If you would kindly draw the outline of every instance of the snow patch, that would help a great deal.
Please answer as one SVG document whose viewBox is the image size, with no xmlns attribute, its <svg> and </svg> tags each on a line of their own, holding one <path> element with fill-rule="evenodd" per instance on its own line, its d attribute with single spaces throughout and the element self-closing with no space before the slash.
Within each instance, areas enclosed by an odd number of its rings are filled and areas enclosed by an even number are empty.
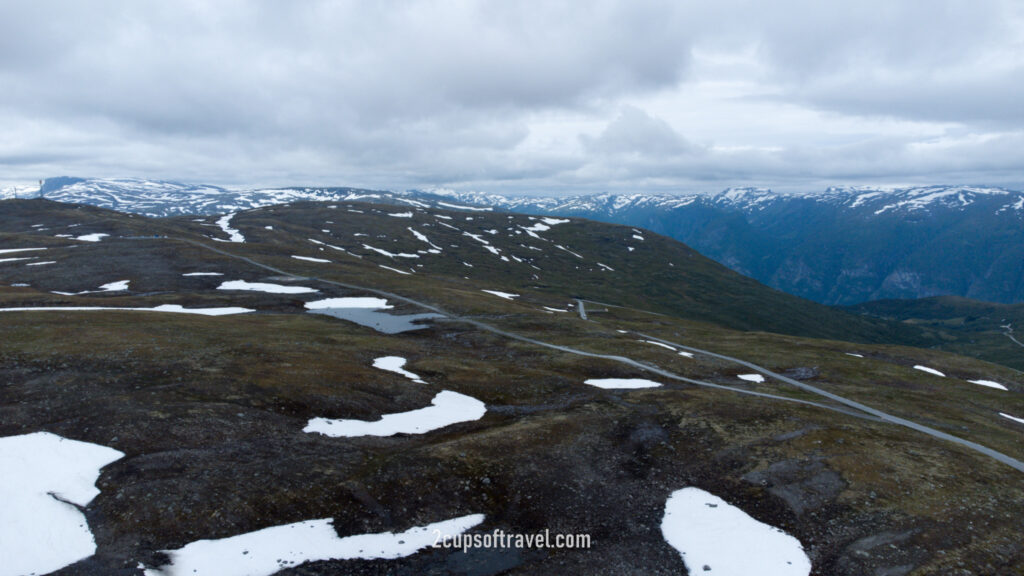
<svg viewBox="0 0 1024 576">
<path fill-rule="evenodd" d="M 740 379 L 746 381 L 757 383 L 761 383 L 765 382 L 764 376 L 760 374 L 743 374 L 736 376 Z"/>
<path fill-rule="evenodd" d="M 358 420 L 315 418 L 310 420 L 303 431 L 309 433 L 318 433 L 333 437 L 390 436 L 401 433 L 408 434 L 422 434 L 457 423 L 477 420 L 483 417 L 486 412 L 486 405 L 477 399 L 451 391 L 446 390 L 437 394 L 432 401 L 432 406 L 407 412 L 382 415 L 380 420 L 370 422 Z"/>
<path fill-rule="evenodd" d="M 75 239 L 79 241 L 92 242 L 98 242 L 104 237 L 108 237 L 110 234 L 102 233 L 94 233 L 76 237 Z"/>
<path fill-rule="evenodd" d="M 352 256 L 358 259 L 364 258 L 360 255 L 354 254 L 341 247 L 325 243 L 321 241 L 312 238 L 308 240 L 312 243 L 334 249 L 335 250 L 340 251 L 350 256 Z"/>
<path fill-rule="evenodd" d="M 418 375 L 408 371 L 403 368 L 407 361 L 405 358 L 396 356 L 386 356 L 384 357 L 376 358 L 373 363 L 373 367 L 379 369 L 396 373 L 404 376 L 417 383 L 425 383 Z"/>
<path fill-rule="evenodd" d="M 642 342 L 662 347 L 672 351 L 677 351 L 674 347 L 667 345 L 663 343 L 651 340 L 641 340 L 641 342 Z"/>
<path fill-rule="evenodd" d="M 130 282 L 129 280 L 123 280 L 109 283 L 100 286 L 99 291 L 109 292 L 112 291 L 123 291 L 127 290 Z"/>
<path fill-rule="evenodd" d="M 236 213 L 230 213 L 218 219 L 216 223 L 229 237 L 229 242 L 240 243 L 245 241 L 244 236 L 236 229 L 230 227 L 230 222 Z"/>
<path fill-rule="evenodd" d="M 52 293 L 71 296 L 78 295 L 98 293 L 107 292 L 126 291 L 130 282 L 129 280 L 123 280 L 119 281 L 113 282 L 102 285 L 96 290 L 90 290 L 74 293 L 55 291 Z"/>
<path fill-rule="evenodd" d="M 339 298 L 331 298 L 304 303 L 305 308 L 313 310 L 318 309 L 345 308 L 391 309 L 394 306 L 388 304 L 386 299 L 373 297 L 343 297 Z"/>
<path fill-rule="evenodd" d="M 252 312 L 256 310 L 239 307 L 199 308 L 188 309 L 178 305 L 165 304 L 152 308 L 93 307 L 31 307 L 9 308 L 0 308 L 0 312 L 54 311 L 124 311 L 157 312 L 191 314 L 213 316 L 219 316 Z"/>
<path fill-rule="evenodd" d="M 685 488 L 672 493 L 666 503 L 661 529 L 666 542 L 679 551 L 690 574 L 710 574 L 716 576 L 807 576 L 811 570 L 811 563 L 798 540 L 779 529 L 758 521 L 716 496 L 696 488 Z"/>
<path fill-rule="evenodd" d="M 430 206 L 421 202 L 405 198 L 397 197 L 396 196 L 395 200 L 407 203 L 411 205 L 415 206 L 419 208 L 429 208 Z"/>
<path fill-rule="evenodd" d="M 319 291 L 310 287 L 294 286 L 286 286 L 277 284 L 265 283 L 252 283 L 242 280 L 224 282 L 216 289 L 221 290 L 229 290 L 252 291 L 282 294 L 294 294 L 315 293 Z"/>
<path fill-rule="evenodd" d="M 46 250 L 48 248 L 19 248 L 15 249 L 0 249 L 0 254 L 15 253 L 19 252 L 32 251 Z"/>
<path fill-rule="evenodd" d="M 1002 390 L 1007 391 L 1009 389 L 1002 384 L 993 381 L 987 380 L 968 380 L 968 382 L 979 385 Z"/>
<path fill-rule="evenodd" d="M 1005 413 L 999 412 L 1000 416 L 1002 416 L 1006 418 L 1022 424 L 1024 424 L 1024 418 L 1019 418 Z"/>
<path fill-rule="evenodd" d="M 567 252 L 580 259 L 583 259 L 583 256 L 571 250 L 561 245 L 555 245 L 555 246 L 560 249 Z"/>
<path fill-rule="evenodd" d="M 363 244 L 363 248 L 376 252 L 393 259 L 397 257 L 404 258 L 419 258 L 419 254 L 399 253 L 392 253 L 388 251 L 371 246 L 367 244 Z"/>
<path fill-rule="evenodd" d="M 449 208 L 461 210 L 476 211 L 491 211 L 494 209 L 490 207 L 473 207 L 469 206 L 457 205 L 438 201 L 437 205 Z"/>
<path fill-rule="evenodd" d="M 432 243 L 425 235 L 411 227 L 406 228 L 413 234 L 415 238 L 431 246 L 435 250 L 439 252 L 442 251 L 442 248 Z"/>
<path fill-rule="evenodd" d="M 661 387 L 660 383 L 645 379 L 629 379 L 608 378 L 604 379 L 589 379 L 584 381 L 585 384 L 605 389 L 635 389 Z"/>
<path fill-rule="evenodd" d="M 332 261 L 325 259 L 312 257 L 293 255 L 291 257 L 295 259 L 312 262 L 321 263 L 329 263 Z"/>
<path fill-rule="evenodd" d="M 945 374 L 935 369 L 921 365 L 916 365 L 912 368 L 931 374 L 941 377 L 945 377 Z"/>
<path fill-rule="evenodd" d="M 224 274 L 217 272 L 195 272 L 191 273 L 185 273 L 181 276 L 187 277 L 210 276 L 221 276 Z"/>
<path fill-rule="evenodd" d="M 458 535 L 482 523 L 486 517 L 481 514 L 473 514 L 413 528 L 401 533 L 386 532 L 338 537 L 331 518 L 319 519 L 272 527 L 217 540 L 199 540 L 177 550 L 165 551 L 171 559 L 171 565 L 145 570 L 145 576 L 269 576 L 285 569 L 309 562 L 328 560 L 377 559 L 395 559 L 409 556 L 434 544 L 437 533 Z"/>
<path fill-rule="evenodd" d="M 101 492 L 94 486 L 103 467 L 123 457 L 122 452 L 105 446 L 63 438 L 48 432 L 38 432 L 30 434 L 0 438 L 0 500 L 3 504 L 3 520 L 0 524 L 0 556 L 3 560 L 0 575 L 46 574 L 93 555 L 96 550 L 96 544 L 83 513 L 75 506 L 87 506 Z"/>
<path fill-rule="evenodd" d="M 481 290 L 481 291 L 509 300 L 519 297 L 519 295 L 515 294 L 498 291 L 488 290 Z"/>
</svg>

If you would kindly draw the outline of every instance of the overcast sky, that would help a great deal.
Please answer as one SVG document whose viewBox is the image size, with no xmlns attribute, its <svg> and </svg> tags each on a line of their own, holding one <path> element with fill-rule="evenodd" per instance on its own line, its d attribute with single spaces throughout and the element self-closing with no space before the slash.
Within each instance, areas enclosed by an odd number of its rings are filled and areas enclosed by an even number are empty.
<svg viewBox="0 0 1024 576">
<path fill-rule="evenodd" d="M 435 187 L 510 193 L 717 191 L 729 186 L 758 185 L 786 191 L 849 184 L 971 183 L 1022 187 L 1024 167 L 1024 3 L 1012 1 L 663 1 L 325 2 L 177 0 L 173 2 L 37 0 L 0 2 L 0 182 L 33 181 L 50 176 L 143 177 L 229 185 L 340 185 L 396 189 Z"/>
</svg>

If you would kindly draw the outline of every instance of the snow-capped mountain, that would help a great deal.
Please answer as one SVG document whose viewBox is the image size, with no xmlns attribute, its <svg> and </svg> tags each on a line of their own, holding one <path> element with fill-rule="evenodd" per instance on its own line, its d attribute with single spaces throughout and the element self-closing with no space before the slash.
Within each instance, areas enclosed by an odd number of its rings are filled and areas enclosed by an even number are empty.
<svg viewBox="0 0 1024 576">
<path fill-rule="evenodd" d="M 357 200 L 409 203 L 416 201 L 440 207 L 473 209 L 488 208 L 501 211 L 520 211 L 612 217 L 624 212 L 641 209 L 676 210 L 698 205 L 734 209 L 747 213 L 763 211 L 775 205 L 809 202 L 879 215 L 889 212 L 904 214 L 939 209 L 966 210 L 977 204 L 991 205 L 999 212 L 1024 212 L 1024 193 L 1001 188 L 960 186 L 938 186 L 895 188 L 863 187 L 831 187 L 819 193 L 779 193 L 766 188 L 729 188 L 717 193 L 657 194 L 638 193 L 624 194 L 607 193 L 558 197 L 510 196 L 478 192 L 459 192 L 438 188 L 400 192 L 338 187 L 230 188 L 141 179 L 88 179 L 62 177 L 45 180 L 40 191 L 29 185 L 2 189 L 2 197 L 30 197 L 38 195 L 56 201 L 88 204 L 151 216 L 221 213 L 300 201 L 348 201 Z"/>
<path fill-rule="evenodd" d="M 498 209 L 564 216 L 571 215 L 642 227 L 679 239 L 706 255 L 764 283 L 784 291 L 828 304 L 849 304 L 880 299 L 954 295 L 998 302 L 1024 302 L 1024 193 L 1003 188 L 966 186 L 926 186 L 899 188 L 859 187 L 832 187 L 817 193 L 801 194 L 781 193 L 762 188 L 733 188 L 707 195 L 598 194 L 558 198 L 510 198 L 493 204 Z M 476 195 L 453 195 L 451 201 L 472 204 L 478 201 Z"/>
<path fill-rule="evenodd" d="M 351 188 L 314 189 L 310 188 L 252 189 L 230 189 L 208 185 L 197 185 L 166 181 L 127 178 L 123 179 L 87 179 L 62 177 L 46 179 L 37 194 L 48 199 L 68 203 L 80 203 L 155 217 L 195 214 L 216 214 L 300 201 L 380 200 L 390 194 Z"/>
<path fill-rule="evenodd" d="M 459 193 L 446 191 L 443 195 L 456 202 L 476 206 L 485 205 L 504 210 L 519 210 L 527 208 L 544 211 L 613 214 L 627 210 L 646 208 L 673 210 L 699 203 L 708 206 L 737 209 L 746 212 L 762 211 L 775 204 L 807 201 L 879 214 L 887 212 L 907 213 L 935 208 L 964 210 L 977 203 L 999 203 L 999 210 L 1024 211 L 1024 193 L 1001 188 L 960 186 L 927 186 L 900 188 L 858 187 L 831 187 L 821 192 L 809 193 L 779 193 L 766 188 L 729 188 L 718 193 L 660 194 L 597 194 L 560 197 L 512 197 L 471 192 Z M 417 194 L 439 195 L 437 191 L 427 190 Z"/>
<path fill-rule="evenodd" d="M 93 205 L 152 216 L 223 213 L 299 201 L 365 201 L 471 211 L 510 211 L 557 216 L 574 216 L 646 228 L 682 241 L 721 263 L 780 290 L 828 304 L 850 304 L 876 299 L 955 295 L 999 302 L 1024 302 L 1024 192 L 992 187 L 959 186 L 885 187 L 831 187 L 818 193 L 783 193 L 764 188 L 731 188 L 712 194 L 594 194 L 557 197 L 514 196 L 435 189 L 396 192 L 340 188 L 235 189 L 149 180 L 53 178 L 45 181 L 39 193 L 47 199 Z"/>
<path fill-rule="evenodd" d="M 21 184 L 12 184 L 10 185 L 0 185 L 0 200 L 8 199 L 27 198 L 37 197 L 39 189 L 39 185 Z"/>
</svg>

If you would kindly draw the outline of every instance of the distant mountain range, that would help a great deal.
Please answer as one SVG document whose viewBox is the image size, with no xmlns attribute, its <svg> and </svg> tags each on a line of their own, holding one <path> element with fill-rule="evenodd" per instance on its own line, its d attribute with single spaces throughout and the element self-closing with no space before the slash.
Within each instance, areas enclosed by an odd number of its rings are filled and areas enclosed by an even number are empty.
<svg viewBox="0 0 1024 576">
<path fill-rule="evenodd" d="M 673 237 L 737 271 L 783 291 L 828 304 L 847 305 L 871 300 L 952 295 L 1003 303 L 1024 302 L 1024 193 L 999 188 L 931 186 L 899 189 L 831 188 L 817 194 L 783 194 L 764 189 L 730 189 L 713 195 L 597 195 L 558 199 L 518 199 L 501 207 L 519 211 L 578 216 L 641 227 Z M 474 197 L 463 195 L 459 201 L 474 202 Z"/>
<path fill-rule="evenodd" d="M 961 186 L 932 186 L 903 188 L 835 187 L 811 194 L 780 193 L 760 188 L 731 188 L 715 194 L 598 194 L 561 197 L 515 197 L 473 192 L 463 193 L 436 189 L 399 192 L 340 188 L 225 189 L 220 187 L 134 179 L 86 179 L 62 177 L 45 180 L 40 193 L 51 200 L 88 204 L 154 216 L 220 213 L 298 201 L 370 201 L 453 209 L 509 211 L 579 217 L 646 228 L 679 240 L 731 268 L 780 290 L 827 304 L 849 305 L 872 300 L 953 295 L 1001 303 L 1024 302 L 1024 193 L 1002 188 Z"/>
</svg>

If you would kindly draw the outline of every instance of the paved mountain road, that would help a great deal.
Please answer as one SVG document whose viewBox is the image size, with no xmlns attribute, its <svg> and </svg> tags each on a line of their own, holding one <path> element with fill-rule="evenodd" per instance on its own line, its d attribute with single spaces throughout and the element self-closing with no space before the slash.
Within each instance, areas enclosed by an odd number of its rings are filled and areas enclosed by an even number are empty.
<svg viewBox="0 0 1024 576">
<path fill-rule="evenodd" d="M 683 345 L 638 332 L 639 336 L 692 352 L 706 355 L 723 360 L 735 363 L 799 388 L 816 394 L 877 417 L 882 420 L 903 426 L 932 436 L 944 440 L 956 443 L 986 455 L 1011 466 L 1024 473 L 1024 462 L 984 446 L 882 411 L 777 373 L 747 361 L 697 348 Z"/>
<path fill-rule="evenodd" d="M 461 322 L 512 339 L 572 354 L 608 360 L 628 365 L 669 379 L 699 386 L 729 391 L 764 398 L 808 405 L 859 417 L 869 416 L 923 433 L 938 439 L 955 443 L 1004 463 L 1024 473 L 1024 462 L 987 447 L 882 411 L 810 385 L 781 375 L 753 363 L 732 357 L 638 333 L 638 335 L 681 349 L 735 363 L 809 392 L 816 394 L 859 412 L 855 412 L 839 407 L 686 378 L 655 366 L 620 356 L 593 353 L 542 341 L 503 330 L 480 321 L 453 315 L 435 306 L 387 291 L 308 276 L 297 275 L 195 240 L 168 238 L 137 238 L 141 240 L 168 240 L 185 242 L 275 273 L 297 279 L 308 279 L 348 289 L 375 294 L 417 306 L 444 316 L 449 321 Z M 581 301 L 580 310 L 584 309 Z"/>
</svg>

